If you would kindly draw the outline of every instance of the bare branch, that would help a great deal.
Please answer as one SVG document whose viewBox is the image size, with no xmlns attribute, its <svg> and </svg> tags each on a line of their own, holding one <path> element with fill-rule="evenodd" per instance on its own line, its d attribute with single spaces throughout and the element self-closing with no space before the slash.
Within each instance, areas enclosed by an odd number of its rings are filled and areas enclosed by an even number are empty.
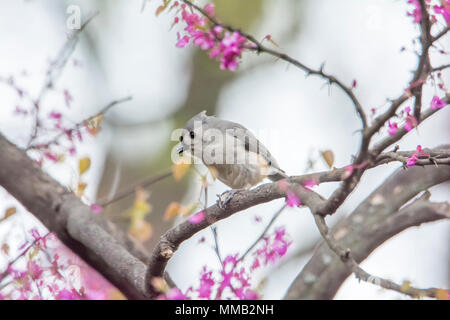
<svg viewBox="0 0 450 320">
<path fill-rule="evenodd" d="M 35 109 L 34 110 L 34 118 L 33 131 L 31 136 L 28 142 L 27 147 L 31 145 L 37 136 L 38 132 L 39 124 L 39 114 L 40 104 L 43 98 L 49 89 L 53 88 L 55 81 L 58 79 L 67 63 L 68 60 L 72 54 L 78 42 L 78 36 L 85 28 L 89 23 L 98 13 L 97 12 L 88 17 L 88 18 L 81 26 L 80 28 L 72 31 L 67 40 L 61 48 L 56 58 L 50 65 L 46 75 L 46 78 L 38 95 L 38 96 L 34 102 Z"/>
<path fill-rule="evenodd" d="M 255 51 L 258 53 L 262 52 L 268 54 L 285 61 L 304 71 L 308 75 L 316 75 L 325 79 L 330 85 L 335 84 L 348 96 L 354 105 L 357 112 L 362 122 L 363 128 L 367 128 L 367 117 L 361 104 L 353 92 L 351 87 L 347 86 L 340 80 L 336 77 L 328 74 L 323 71 L 323 65 L 318 69 L 313 69 L 284 53 L 266 47 L 253 36 L 226 24 L 221 23 L 216 19 L 208 14 L 205 10 L 188 0 L 181 0 L 186 4 L 194 8 L 209 20 L 210 20 L 213 25 L 218 26 L 218 25 L 231 32 L 238 32 L 253 44 L 255 45 L 247 47 L 247 49 Z"/>
<path fill-rule="evenodd" d="M 412 205 L 400 208 L 407 202 L 421 192 L 435 185 L 450 180 L 450 170 L 445 166 L 429 166 L 424 168 L 418 167 L 413 167 L 406 170 L 399 169 L 368 197 L 347 217 L 336 224 L 331 231 L 331 235 L 334 241 L 338 241 L 341 247 L 350 248 L 354 259 L 358 264 L 362 261 L 381 244 L 402 231 L 412 226 L 417 226 L 423 223 L 447 218 L 445 211 L 449 209 L 448 204 L 433 204 L 424 199 L 417 201 Z M 332 299 L 351 271 L 323 242 L 314 253 L 312 257 L 291 285 L 286 296 L 287 299 Z"/>
<path fill-rule="evenodd" d="M 31 144 L 25 149 L 28 150 L 47 148 L 52 145 L 57 144 L 60 139 L 65 136 L 70 136 L 81 129 L 86 126 L 86 124 L 105 114 L 107 112 L 113 107 L 121 103 L 132 100 L 131 95 L 126 97 L 122 98 L 112 101 L 105 106 L 97 113 L 79 122 L 72 128 L 68 130 L 61 132 L 49 141 L 45 143 Z"/>
<path fill-rule="evenodd" d="M 411 285 L 405 286 L 399 285 L 389 280 L 374 276 L 362 269 L 354 259 L 351 254 L 350 248 L 344 249 L 330 236 L 328 226 L 326 225 L 324 217 L 318 215 L 314 215 L 316 224 L 321 234 L 328 246 L 355 275 L 360 280 L 374 284 L 386 289 L 394 290 L 400 293 L 408 295 L 415 298 L 426 296 L 435 298 L 437 297 L 438 291 L 443 289 L 434 288 L 421 289 L 410 286 Z M 442 209 L 448 213 L 450 210 L 450 206 L 448 203 L 436 204 L 429 203 L 430 206 L 436 206 L 438 210 Z"/>
</svg>

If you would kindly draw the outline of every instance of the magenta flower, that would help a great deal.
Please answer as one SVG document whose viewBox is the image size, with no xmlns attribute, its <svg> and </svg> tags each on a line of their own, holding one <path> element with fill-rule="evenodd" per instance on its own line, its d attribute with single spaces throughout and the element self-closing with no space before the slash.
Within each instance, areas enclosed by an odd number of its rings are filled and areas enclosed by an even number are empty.
<svg viewBox="0 0 450 320">
<path fill-rule="evenodd" d="M 227 69 L 233 71 L 237 69 L 238 64 L 237 59 L 241 57 L 241 53 L 244 49 L 243 45 L 246 41 L 246 38 L 242 36 L 239 32 L 229 33 L 227 32 L 224 37 L 219 46 L 219 50 L 221 55 L 221 63 L 220 68 L 223 70 Z"/>
<path fill-rule="evenodd" d="M 178 34 L 177 32 L 178 43 L 177 41 L 176 47 L 180 48 L 184 48 L 189 42 L 190 40 L 189 36 L 185 36 L 181 37 L 179 32 Z"/>
<path fill-rule="evenodd" d="M 209 54 L 210 58 L 220 60 L 220 68 L 233 71 L 237 69 L 238 65 L 238 61 L 244 48 L 244 43 L 248 40 L 238 32 L 228 33 L 223 34 L 223 26 L 209 26 L 207 18 L 187 10 L 187 5 L 181 4 L 181 19 L 187 24 L 184 30 L 188 33 L 182 37 L 178 32 L 176 47 L 183 48 L 192 40 L 194 45 L 199 47 L 203 50 L 210 50 Z M 203 8 L 210 17 L 215 16 L 214 4 L 208 4 Z M 178 16 L 174 23 L 178 23 L 179 19 Z"/>
<path fill-rule="evenodd" d="M 435 13 L 440 14 L 442 15 L 448 25 L 450 25 L 450 0 L 443 0 L 441 1 L 442 5 L 440 6 L 437 5 L 433 6 Z"/>
<path fill-rule="evenodd" d="M 258 258 L 255 258 L 255 259 L 250 269 L 252 270 L 250 271 L 252 271 L 258 268 L 259 266 L 260 268 L 260 263 Z"/>
<path fill-rule="evenodd" d="M 310 180 L 306 180 L 303 184 L 304 187 L 308 189 L 309 189 L 315 186 L 318 186 L 319 184 L 316 180 L 312 179 L 308 179 Z"/>
<path fill-rule="evenodd" d="M 56 299 L 59 300 L 80 300 L 80 296 L 79 295 L 76 291 L 72 289 L 72 290 L 63 289 L 56 295 Z"/>
<path fill-rule="evenodd" d="M 296 193 L 290 190 L 289 189 L 286 193 L 286 202 L 287 206 L 292 207 L 298 206 L 297 207 L 301 205 L 301 201 L 296 194 Z"/>
<path fill-rule="evenodd" d="M 443 108 L 446 104 L 443 100 L 436 96 L 435 95 L 432 99 L 430 106 L 431 109 L 434 110 L 438 109 Z"/>
<path fill-rule="evenodd" d="M 62 116 L 61 113 L 54 111 L 52 111 L 49 116 L 50 118 L 58 120 L 61 119 Z"/>
<path fill-rule="evenodd" d="M 186 300 L 189 298 L 184 294 L 177 288 L 171 288 L 166 295 L 166 298 L 169 300 Z"/>
<path fill-rule="evenodd" d="M 210 3 L 205 5 L 204 9 L 209 16 L 214 17 L 215 15 L 215 9 L 214 4 Z"/>
<path fill-rule="evenodd" d="M 418 0 L 408 0 L 408 3 L 414 5 L 415 9 L 411 12 L 407 12 L 408 17 L 409 16 L 412 16 L 414 19 L 414 23 L 420 23 L 422 19 L 421 6 Z"/>
<path fill-rule="evenodd" d="M 42 274 L 43 273 L 43 269 L 37 264 L 33 261 L 30 261 L 27 263 L 27 267 L 29 274 L 33 280 L 35 280 L 39 278 Z"/>
<path fill-rule="evenodd" d="M 202 298 L 211 299 L 212 287 L 213 287 L 215 283 L 213 279 L 212 278 L 212 272 L 206 272 L 206 267 L 203 267 L 202 274 L 200 280 L 200 287 L 196 290 L 199 294 L 199 298 Z"/>
<path fill-rule="evenodd" d="M 259 298 L 259 294 L 254 291 L 250 289 L 248 289 L 245 291 L 244 300 L 258 300 Z"/>
<path fill-rule="evenodd" d="M 412 156 L 407 158 L 406 166 L 414 166 L 420 157 L 429 157 L 429 154 L 422 152 L 422 148 L 421 145 L 418 145 L 416 149 L 416 150 Z"/>
<path fill-rule="evenodd" d="M 198 224 L 202 222 L 205 218 L 205 213 L 203 210 L 193 215 L 188 218 L 188 221 L 193 224 Z"/>
<path fill-rule="evenodd" d="M 404 109 L 404 110 L 407 115 L 405 121 L 404 129 L 409 132 L 410 131 L 417 126 L 418 122 L 415 116 L 411 114 L 410 115 L 411 109 L 409 106 Z"/>
<path fill-rule="evenodd" d="M 256 258 L 264 260 L 264 264 L 273 263 L 286 254 L 288 248 L 293 242 L 286 239 L 286 233 L 284 227 L 276 229 L 274 238 L 272 239 L 268 236 L 263 238 L 264 242 L 264 246 L 256 251 Z M 258 265 L 259 267 L 259 260 Z"/>
<path fill-rule="evenodd" d="M 89 207 L 91 207 L 91 209 L 93 212 L 98 214 L 102 212 L 102 208 L 101 206 L 96 204 L 93 204 Z"/>
<path fill-rule="evenodd" d="M 394 122 L 392 124 L 389 119 L 388 124 L 388 128 L 389 126 L 388 133 L 390 135 L 395 135 L 397 133 L 398 129 L 398 124 Z"/>
</svg>

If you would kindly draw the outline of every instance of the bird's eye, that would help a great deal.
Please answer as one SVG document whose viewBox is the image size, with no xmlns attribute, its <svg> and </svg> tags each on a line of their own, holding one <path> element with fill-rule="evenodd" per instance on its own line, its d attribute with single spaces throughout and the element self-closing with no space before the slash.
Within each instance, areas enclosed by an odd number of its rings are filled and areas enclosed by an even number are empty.
<svg viewBox="0 0 450 320">
<path fill-rule="evenodd" d="M 191 139 L 194 139 L 195 135 L 193 131 L 191 131 L 190 134 Z"/>
<path fill-rule="evenodd" d="M 183 142 L 183 135 L 181 135 L 179 139 L 180 142 Z"/>
</svg>

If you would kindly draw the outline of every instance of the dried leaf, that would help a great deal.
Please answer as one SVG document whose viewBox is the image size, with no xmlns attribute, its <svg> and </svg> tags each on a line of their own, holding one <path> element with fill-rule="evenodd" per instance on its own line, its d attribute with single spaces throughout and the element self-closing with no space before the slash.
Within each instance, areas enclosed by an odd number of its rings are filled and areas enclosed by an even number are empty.
<svg viewBox="0 0 450 320">
<path fill-rule="evenodd" d="M 411 282 L 409 281 L 405 281 L 402 283 L 401 290 L 402 292 L 406 292 L 410 289 L 411 285 Z"/>
<path fill-rule="evenodd" d="M 29 253 L 29 260 L 32 260 L 37 254 L 40 250 L 39 246 L 34 246 L 30 252 Z"/>
<path fill-rule="evenodd" d="M 180 212 L 182 207 L 181 206 L 178 202 L 171 202 L 167 208 L 164 214 L 164 220 L 166 221 L 171 219 L 177 216 Z"/>
<path fill-rule="evenodd" d="M 101 114 L 99 115 L 94 117 L 84 122 L 84 124 L 87 130 L 90 134 L 94 136 L 98 134 L 99 133 L 101 124 L 103 120 L 103 115 Z"/>
<path fill-rule="evenodd" d="M 89 157 L 85 157 L 79 160 L 79 172 L 80 176 L 84 174 L 90 167 L 91 163 L 91 161 Z"/>
<path fill-rule="evenodd" d="M 436 290 L 436 295 L 435 295 L 438 300 L 448 300 L 450 299 L 450 295 L 448 291 L 444 289 L 440 289 Z"/>
<path fill-rule="evenodd" d="M 157 16 L 161 13 L 166 9 L 170 2 L 170 0 L 164 0 L 162 5 L 159 6 L 156 11 L 155 14 Z"/>
<path fill-rule="evenodd" d="M 179 212 L 180 215 L 183 216 L 188 216 L 192 214 L 195 211 L 199 204 L 198 202 L 195 202 L 191 203 L 186 206 L 182 206 Z"/>
<path fill-rule="evenodd" d="M 334 153 L 330 150 L 326 150 L 321 152 L 322 157 L 325 161 L 329 167 L 330 168 L 332 168 L 334 163 Z"/>
<path fill-rule="evenodd" d="M 6 208 L 5 214 L 3 219 L 5 219 L 15 214 L 17 211 L 15 207 L 11 207 L 7 209 Z"/>
<path fill-rule="evenodd" d="M 164 11 L 166 7 L 164 5 L 160 5 L 157 9 L 155 13 L 156 17 L 157 16 Z"/>
<path fill-rule="evenodd" d="M 129 233 L 134 237 L 141 242 L 144 242 L 150 239 L 152 235 L 152 228 L 151 224 L 144 220 L 140 220 L 133 222 L 129 229 Z"/>
<path fill-rule="evenodd" d="M 7 255 L 9 255 L 9 245 L 6 243 L 5 243 L 1 246 L 1 250 Z"/>
<path fill-rule="evenodd" d="M 77 195 L 78 197 L 82 197 L 87 186 L 87 184 L 82 182 L 79 182 L 77 188 Z"/>
</svg>

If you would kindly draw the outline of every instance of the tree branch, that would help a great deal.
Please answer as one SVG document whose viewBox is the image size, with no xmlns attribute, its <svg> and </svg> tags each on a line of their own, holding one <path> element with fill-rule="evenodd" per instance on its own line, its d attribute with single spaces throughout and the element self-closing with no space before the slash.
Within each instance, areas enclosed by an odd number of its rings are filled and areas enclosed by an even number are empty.
<svg viewBox="0 0 450 320">
<path fill-rule="evenodd" d="M 355 261 L 359 263 L 363 260 L 381 244 L 395 235 L 412 226 L 417 226 L 423 223 L 448 218 L 449 204 L 435 204 L 423 199 L 403 208 L 402 205 L 420 193 L 435 185 L 450 180 L 450 171 L 447 166 L 414 167 L 406 170 L 399 169 L 393 174 L 348 216 L 331 229 L 332 239 L 339 242 L 341 247 L 350 248 Z M 289 288 L 285 298 L 290 299 L 332 299 L 339 288 L 352 271 L 341 260 L 326 244 L 322 243 Z"/>
<path fill-rule="evenodd" d="M 145 291 L 144 278 L 145 274 L 147 254 L 143 249 L 136 247 L 135 242 L 122 232 L 112 223 L 104 219 L 101 215 L 95 214 L 74 195 L 45 173 L 24 152 L 6 140 L 4 136 L 0 133 L 0 186 L 4 187 L 12 196 L 20 202 L 50 230 L 56 233 L 59 239 L 103 275 L 129 298 L 144 298 Z"/>
</svg>

